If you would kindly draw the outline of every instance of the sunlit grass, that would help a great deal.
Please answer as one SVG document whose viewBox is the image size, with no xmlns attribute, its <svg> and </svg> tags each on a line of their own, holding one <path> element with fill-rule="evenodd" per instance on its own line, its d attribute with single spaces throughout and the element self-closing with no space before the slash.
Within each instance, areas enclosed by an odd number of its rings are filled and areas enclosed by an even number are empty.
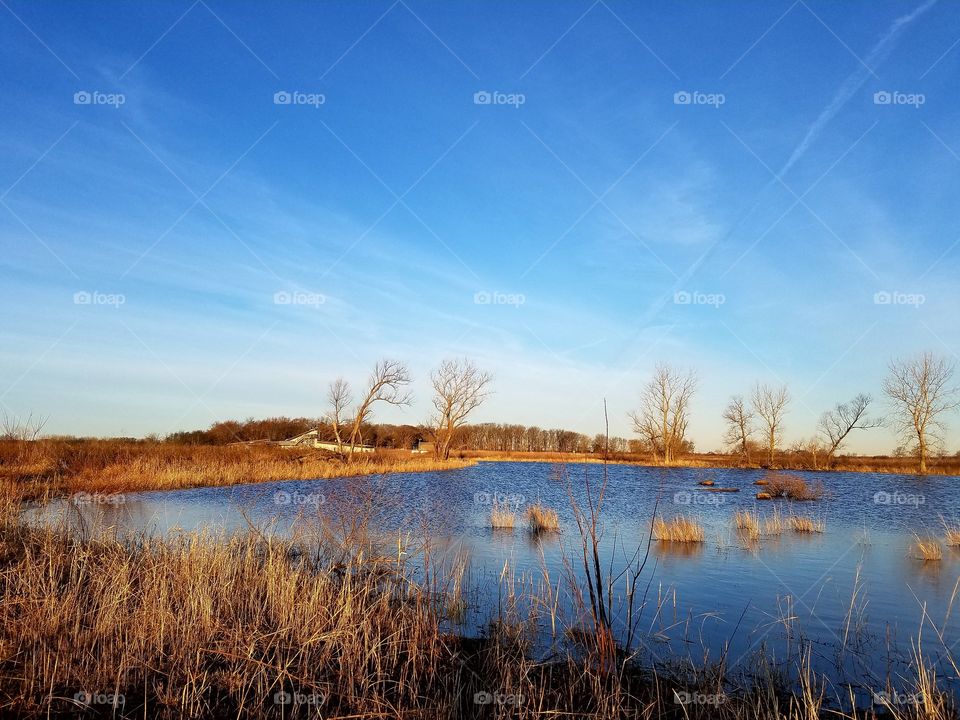
<svg viewBox="0 0 960 720">
<path fill-rule="evenodd" d="M 739 510 L 735 512 L 734 521 L 737 528 L 741 530 L 747 530 L 753 533 L 759 533 L 759 520 L 756 514 L 748 510 Z"/>
<path fill-rule="evenodd" d="M 804 516 L 794 515 L 789 518 L 789 523 L 794 532 L 803 533 L 823 533 L 825 528 L 825 523 L 822 519 L 818 519 L 808 516 Z"/>
<path fill-rule="evenodd" d="M 917 559 L 925 561 L 941 561 L 943 555 L 942 548 L 938 540 L 933 537 L 921 537 L 916 534 L 912 549 L 913 556 Z"/>
<path fill-rule="evenodd" d="M 654 521 L 653 534 L 655 540 L 673 542 L 703 542 L 705 535 L 703 527 L 693 519 L 682 515 L 678 515 L 668 520 L 658 518 Z"/>
<path fill-rule="evenodd" d="M 398 472 L 421 472 L 462 468 L 477 461 L 460 459 L 440 460 L 401 451 L 382 451 L 345 458 L 322 450 L 281 447 L 269 444 L 201 445 L 125 440 L 51 440 L 28 443 L 0 441 L 0 482 L 7 481 L 27 496 L 62 495 L 80 492 L 99 493 L 122 493 L 288 480 L 335 478 Z"/>
<path fill-rule="evenodd" d="M 954 521 L 955 522 L 947 521 L 941 514 L 941 522 L 944 528 L 944 538 L 945 542 L 948 547 L 960 547 L 960 524 Z"/>
<path fill-rule="evenodd" d="M 822 482 L 818 481 L 809 485 L 804 479 L 796 475 L 772 473 L 767 476 L 766 493 L 775 498 L 783 498 L 800 501 L 812 501 L 821 499 L 825 493 Z"/>
<path fill-rule="evenodd" d="M 491 527 L 497 529 L 510 529 L 514 528 L 516 520 L 516 513 L 507 506 L 494 502 L 491 512 Z"/>
<path fill-rule="evenodd" d="M 769 516 L 765 516 L 763 522 L 763 535 L 778 536 L 783 533 L 787 525 L 779 509 L 775 507 Z"/>
<path fill-rule="evenodd" d="M 554 510 L 546 507 L 540 504 L 533 504 L 526 510 L 526 517 L 530 530 L 535 533 L 559 531 L 560 526 L 558 513 Z"/>
</svg>

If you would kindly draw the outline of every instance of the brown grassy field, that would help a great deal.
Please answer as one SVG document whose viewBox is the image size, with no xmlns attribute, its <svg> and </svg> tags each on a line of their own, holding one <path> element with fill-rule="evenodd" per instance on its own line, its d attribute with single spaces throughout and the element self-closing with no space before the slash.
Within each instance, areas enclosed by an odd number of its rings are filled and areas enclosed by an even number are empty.
<svg viewBox="0 0 960 720">
<path fill-rule="evenodd" d="M 266 444 L 198 445 L 122 440 L 51 440 L 29 441 L 0 441 L 0 483 L 30 498 L 79 492 L 104 493 L 175 489 L 203 486 L 220 486 L 254 482 L 341 477 L 396 472 L 411 472 L 455 469 L 473 464 L 473 460 L 459 458 L 442 461 L 426 455 L 413 455 L 408 451 L 385 450 L 344 460 L 332 453 L 316 450 L 288 449 Z"/>
<path fill-rule="evenodd" d="M 916 474 L 917 462 L 915 458 L 884 456 L 839 456 L 826 463 L 820 462 L 815 465 L 809 458 L 792 453 L 783 453 L 779 458 L 775 469 L 859 472 L 902 474 Z M 603 463 L 604 459 L 601 453 L 513 452 L 482 450 L 464 450 L 457 453 L 458 457 L 486 461 L 589 463 Z M 671 467 L 764 469 L 768 466 L 754 462 L 745 464 L 739 456 L 716 453 L 698 453 L 682 457 L 671 463 Z M 929 458 L 927 474 L 960 476 L 960 457 Z M 617 464 L 633 464 L 647 466 L 661 466 L 651 455 L 644 453 L 611 453 L 606 461 Z"/>
</svg>

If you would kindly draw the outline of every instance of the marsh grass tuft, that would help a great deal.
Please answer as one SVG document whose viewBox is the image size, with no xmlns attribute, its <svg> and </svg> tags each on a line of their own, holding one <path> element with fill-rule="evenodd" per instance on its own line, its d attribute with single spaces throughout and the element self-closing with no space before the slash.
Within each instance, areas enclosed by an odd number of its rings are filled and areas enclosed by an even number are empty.
<svg viewBox="0 0 960 720">
<path fill-rule="evenodd" d="M 554 510 L 537 503 L 530 506 L 526 512 L 526 517 L 530 530 L 535 533 L 550 532 L 559 532 L 560 526 L 558 513 Z"/>
<path fill-rule="evenodd" d="M 945 542 L 948 547 L 960 547 L 960 523 L 948 521 L 941 515 L 940 519 L 944 529 L 944 538 Z"/>
<path fill-rule="evenodd" d="M 678 515 L 668 520 L 659 517 L 654 521 L 653 530 L 654 539 L 661 541 L 699 543 L 704 541 L 705 534 L 702 526 L 693 519 L 682 515 Z"/>
<path fill-rule="evenodd" d="M 786 528 L 786 524 L 782 515 L 778 508 L 774 508 L 771 514 L 765 517 L 763 523 L 763 534 L 771 536 L 778 536 L 782 534 Z"/>
<path fill-rule="evenodd" d="M 734 523 L 738 529 L 759 533 L 759 520 L 756 514 L 748 510 L 736 510 L 734 518 Z"/>
<path fill-rule="evenodd" d="M 913 556 L 917 559 L 925 561 L 941 561 L 943 555 L 941 546 L 938 540 L 934 537 L 922 537 L 915 535 L 915 540 L 912 546 L 912 550 Z"/>
<path fill-rule="evenodd" d="M 794 515 L 789 518 L 789 523 L 795 533 L 823 533 L 825 528 L 825 522 L 821 519 L 814 518 L 810 516 L 804 516 Z"/>
<path fill-rule="evenodd" d="M 788 474 L 772 473 L 767 476 L 766 492 L 773 498 L 784 498 L 797 501 L 813 501 L 820 500 L 825 494 L 823 483 L 819 480 L 812 484 L 808 484 L 804 479 L 796 475 Z"/>
<path fill-rule="evenodd" d="M 491 512 L 491 527 L 497 529 L 510 529 L 514 528 L 516 520 L 516 514 L 508 505 L 504 505 L 494 502 Z"/>
</svg>

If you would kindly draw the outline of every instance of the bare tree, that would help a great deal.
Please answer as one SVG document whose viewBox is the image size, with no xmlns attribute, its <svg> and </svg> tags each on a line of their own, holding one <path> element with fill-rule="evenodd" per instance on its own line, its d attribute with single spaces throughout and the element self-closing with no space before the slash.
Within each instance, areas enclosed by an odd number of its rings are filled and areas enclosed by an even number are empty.
<svg viewBox="0 0 960 720">
<path fill-rule="evenodd" d="M 345 417 L 348 408 L 352 401 L 352 393 L 348 382 L 342 378 L 338 378 L 330 384 L 328 392 L 328 400 L 330 407 L 328 418 L 333 430 L 338 452 L 343 454 L 344 431 L 348 421 Z"/>
<path fill-rule="evenodd" d="M 34 441 L 40 436 L 47 421 L 45 417 L 34 417 L 32 411 L 28 416 L 19 418 L 4 411 L 0 423 L 0 439 L 29 442 Z"/>
<path fill-rule="evenodd" d="M 431 381 L 434 391 L 433 404 L 436 414 L 433 421 L 436 455 L 443 459 L 449 458 L 451 447 L 458 429 L 465 424 L 468 416 L 485 400 L 492 377 L 489 373 L 480 371 L 472 362 L 465 358 L 445 360 L 431 375 Z"/>
<path fill-rule="evenodd" d="M 838 404 L 831 410 L 824 413 L 819 420 L 819 432 L 824 438 L 826 454 L 828 459 L 835 454 L 852 431 L 858 429 L 868 429 L 882 426 L 883 422 L 882 418 L 872 418 L 867 416 L 867 409 L 874 399 L 868 394 L 860 393 L 848 402 Z"/>
<path fill-rule="evenodd" d="M 656 366 L 653 376 L 642 392 L 640 409 L 629 414 L 635 430 L 654 452 L 661 457 L 664 464 L 670 464 L 682 450 L 689 417 L 689 406 L 697 385 L 697 376 L 692 370 L 684 372 L 662 363 Z"/>
<path fill-rule="evenodd" d="M 883 389 L 893 405 L 895 426 L 900 434 L 916 443 L 916 451 L 919 461 L 919 473 L 926 473 L 926 463 L 931 444 L 939 440 L 939 433 L 944 430 L 942 416 L 960 405 L 957 386 L 952 384 L 955 367 L 953 363 L 927 352 L 916 357 L 892 360 L 889 365 L 889 373 L 884 382 Z"/>
<path fill-rule="evenodd" d="M 768 450 L 768 464 L 773 466 L 777 443 L 782 430 L 783 417 L 786 413 L 790 398 L 789 391 L 786 385 L 776 388 L 758 383 L 753 390 L 751 400 L 752 410 L 762 419 Z"/>
<path fill-rule="evenodd" d="M 748 463 L 750 459 L 750 440 L 754 430 L 753 424 L 756 417 L 754 410 L 749 406 L 741 395 L 734 395 L 723 412 L 723 418 L 728 426 L 724 438 L 728 446 L 736 448 Z"/>
<path fill-rule="evenodd" d="M 403 389 L 412 382 L 405 364 L 397 360 L 383 359 L 378 361 L 368 380 L 367 388 L 353 416 L 349 439 L 351 455 L 355 450 L 356 446 L 363 443 L 362 426 L 371 417 L 373 407 L 378 401 L 397 406 L 410 405 L 411 395 Z"/>
</svg>

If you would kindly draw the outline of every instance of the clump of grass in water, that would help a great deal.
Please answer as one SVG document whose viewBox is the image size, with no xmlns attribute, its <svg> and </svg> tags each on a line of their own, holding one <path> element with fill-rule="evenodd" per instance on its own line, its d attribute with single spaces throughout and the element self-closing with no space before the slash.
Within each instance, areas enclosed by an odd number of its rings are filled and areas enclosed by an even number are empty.
<svg viewBox="0 0 960 720">
<path fill-rule="evenodd" d="M 744 536 L 751 540 L 757 540 L 760 536 L 760 524 L 757 515 L 748 510 L 739 510 L 735 512 L 734 521 L 737 528 Z"/>
<path fill-rule="evenodd" d="M 734 521 L 740 538 L 745 542 L 752 543 L 758 542 L 761 536 L 758 517 L 749 511 L 737 511 Z"/>
<path fill-rule="evenodd" d="M 770 516 L 765 518 L 763 524 L 763 531 L 765 535 L 777 536 L 783 533 L 786 527 L 783 517 L 778 508 L 775 508 Z"/>
<path fill-rule="evenodd" d="M 824 495 L 824 488 L 821 480 L 809 485 L 804 479 L 796 475 L 770 474 L 767 478 L 766 493 L 773 498 L 784 498 L 799 501 L 811 501 L 820 500 Z"/>
<path fill-rule="evenodd" d="M 802 533 L 823 533 L 826 525 L 822 519 L 818 519 L 808 516 L 791 516 L 789 519 L 790 524 L 795 532 Z"/>
<path fill-rule="evenodd" d="M 912 550 L 915 558 L 925 561 L 938 561 L 942 560 L 942 548 L 938 540 L 932 537 L 926 537 L 922 538 L 915 534 L 915 541 L 912 547 Z"/>
<path fill-rule="evenodd" d="M 944 527 L 944 537 L 947 547 L 956 547 L 960 546 L 960 524 L 953 522 L 948 522 L 941 514 L 941 522 Z"/>
<path fill-rule="evenodd" d="M 548 532 L 557 532 L 560 528 L 558 512 L 539 504 L 534 504 L 529 507 L 526 512 L 526 518 L 531 531 L 535 533 Z"/>
<path fill-rule="evenodd" d="M 497 529 L 510 529 L 514 528 L 516 519 L 516 514 L 508 505 L 504 505 L 494 502 L 491 512 L 491 527 Z"/>
<path fill-rule="evenodd" d="M 669 520 L 658 518 L 654 521 L 653 532 L 654 538 L 661 541 L 676 542 L 704 542 L 704 528 L 694 520 L 685 516 L 679 515 Z"/>
</svg>

